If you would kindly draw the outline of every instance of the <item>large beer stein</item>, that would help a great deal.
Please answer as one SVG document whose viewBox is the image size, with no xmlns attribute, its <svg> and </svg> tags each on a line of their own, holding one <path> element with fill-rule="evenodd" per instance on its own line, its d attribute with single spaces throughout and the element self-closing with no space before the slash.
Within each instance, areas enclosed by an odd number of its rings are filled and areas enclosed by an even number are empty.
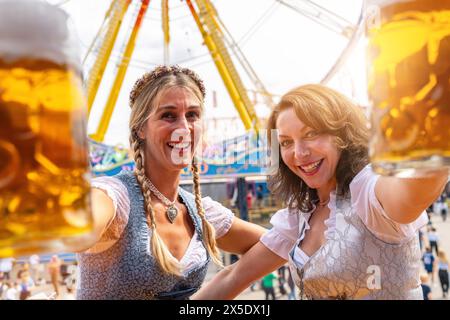
<svg viewBox="0 0 450 320">
<path fill-rule="evenodd" d="M 372 136 L 370 144 L 370 155 L 374 170 L 380 174 L 404 177 L 416 177 L 425 176 L 431 172 L 450 166 L 450 0 L 431 1 L 427 0 L 366 0 L 365 7 L 368 19 L 366 23 L 368 46 L 368 90 L 372 108 L 371 115 Z"/>
<path fill-rule="evenodd" d="M 76 41 L 71 30 L 68 15 L 57 7 L 39 0 L 0 0 L 0 258 L 35 253 L 69 251 L 81 249 L 90 242 L 93 221 L 90 206 L 89 167 L 86 130 L 86 105 L 81 82 L 81 71 Z"/>
</svg>

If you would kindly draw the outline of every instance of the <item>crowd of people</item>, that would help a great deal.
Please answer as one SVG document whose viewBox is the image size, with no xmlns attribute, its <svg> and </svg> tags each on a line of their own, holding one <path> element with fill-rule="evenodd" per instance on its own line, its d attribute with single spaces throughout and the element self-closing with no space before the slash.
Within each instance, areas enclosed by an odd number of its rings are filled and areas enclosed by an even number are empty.
<svg viewBox="0 0 450 320">
<path fill-rule="evenodd" d="M 40 256 L 35 254 L 23 259 L 18 260 L 11 258 L 0 259 L 0 300 L 7 300 L 48 299 L 65 299 L 63 300 L 75 299 L 76 283 L 76 261 L 66 262 L 59 258 L 58 255 L 53 255 L 48 262 L 42 262 Z"/>
<path fill-rule="evenodd" d="M 54 254 L 47 263 L 42 263 L 40 255 L 31 255 L 27 260 L 17 261 L 13 258 L 0 259 L 0 300 L 23 300 L 32 298 L 32 292 L 39 292 L 43 289 L 47 294 L 46 298 L 55 299 L 75 299 L 76 283 L 76 261 L 66 263 Z M 423 271 L 420 277 L 423 292 L 425 300 L 438 299 L 448 299 L 449 287 L 449 262 L 447 254 L 442 245 L 435 221 L 446 222 L 448 206 L 444 205 L 450 198 L 443 196 L 427 209 L 429 220 L 428 224 L 419 231 L 419 242 L 422 253 Z M 275 272 L 271 272 L 250 286 L 251 291 L 261 290 L 264 294 L 264 299 L 277 300 L 281 299 L 296 300 L 298 296 L 298 288 L 296 287 L 289 268 L 284 264 Z M 440 285 L 442 296 L 437 293 Z M 235 259 L 230 262 L 235 262 L 239 259 Z"/>
<path fill-rule="evenodd" d="M 279 267 L 276 273 L 274 272 L 268 274 L 261 279 L 260 284 L 261 289 L 264 291 L 265 296 L 265 300 L 274 300 L 285 299 L 285 295 L 288 300 L 297 300 L 297 289 L 293 280 L 290 269 L 285 265 Z M 254 291 L 256 286 L 255 282 L 250 289 Z M 276 279 L 277 283 L 273 283 Z M 288 291 L 286 285 L 287 283 Z"/>
<path fill-rule="evenodd" d="M 425 300 L 438 299 L 448 299 L 449 289 L 449 262 L 447 253 L 441 244 L 437 228 L 433 222 L 441 219 L 443 224 L 446 222 L 448 213 L 448 203 L 450 199 L 445 192 L 436 202 L 427 209 L 429 221 L 426 227 L 422 228 L 419 232 L 420 242 L 420 246 L 423 254 L 422 259 L 424 272 L 421 276 L 422 287 Z M 441 297 L 436 293 L 438 281 L 442 292 Z"/>
</svg>

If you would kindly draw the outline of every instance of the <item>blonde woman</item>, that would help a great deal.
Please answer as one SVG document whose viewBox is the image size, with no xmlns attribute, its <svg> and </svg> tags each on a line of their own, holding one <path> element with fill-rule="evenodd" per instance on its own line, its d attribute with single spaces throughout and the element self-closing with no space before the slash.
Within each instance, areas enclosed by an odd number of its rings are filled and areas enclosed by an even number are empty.
<svg viewBox="0 0 450 320">
<path fill-rule="evenodd" d="M 418 240 L 418 229 L 427 223 L 426 208 L 441 194 L 448 177 L 447 169 L 424 179 L 402 179 L 380 176 L 372 172 L 368 156 L 368 131 L 367 122 L 360 108 L 336 91 L 320 85 L 306 85 L 294 89 L 284 95 L 269 117 L 268 130 L 277 129 L 279 148 L 281 156 L 278 171 L 270 180 L 272 192 L 287 203 L 287 208 L 277 212 L 271 219 L 273 228 L 235 264 L 225 269 L 196 294 L 195 298 L 233 298 L 253 281 L 284 264 L 288 259 L 294 280 L 300 291 L 300 299 L 423 299 L 419 276 L 421 255 Z"/>
<path fill-rule="evenodd" d="M 197 144 L 202 134 L 202 119 L 205 91 L 203 83 L 193 71 L 175 66 L 162 66 L 145 75 L 137 81 L 130 95 L 131 116 L 130 121 L 130 142 L 136 164 L 134 172 L 123 172 L 116 176 L 96 178 L 93 182 L 93 209 L 96 226 L 97 244 L 78 255 L 80 274 L 77 299 L 186 299 L 198 289 L 204 279 L 210 259 L 220 266 L 220 260 L 218 248 L 240 254 L 244 253 L 255 244 L 263 233 L 265 229 L 235 218 L 232 212 L 209 198 L 201 198 L 198 169 L 194 156 Z M 181 169 L 190 165 L 193 173 L 194 195 L 179 187 Z"/>
<path fill-rule="evenodd" d="M 438 267 L 438 274 L 441 285 L 444 300 L 447 297 L 449 289 L 449 264 L 448 260 L 444 251 L 440 250 L 438 253 L 438 259 L 437 263 Z"/>
</svg>

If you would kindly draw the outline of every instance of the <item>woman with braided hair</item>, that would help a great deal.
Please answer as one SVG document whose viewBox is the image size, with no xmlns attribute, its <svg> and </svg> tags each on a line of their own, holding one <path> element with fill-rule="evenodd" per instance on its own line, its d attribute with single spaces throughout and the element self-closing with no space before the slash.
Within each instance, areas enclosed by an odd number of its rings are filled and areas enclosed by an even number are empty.
<svg viewBox="0 0 450 320">
<path fill-rule="evenodd" d="M 94 178 L 92 196 L 96 235 L 98 240 L 95 245 L 78 254 L 80 272 L 77 299 L 186 299 L 199 288 L 204 279 L 211 258 L 216 264 L 221 265 L 218 248 L 238 254 L 244 253 L 256 243 L 264 232 L 262 228 L 234 217 L 232 212 L 208 197 L 202 199 L 200 190 L 198 166 L 194 154 L 202 133 L 201 123 L 205 90 L 203 83 L 193 71 L 175 66 L 161 66 L 137 80 L 130 95 L 131 114 L 130 119 L 130 142 L 136 164 L 134 172 L 121 172 L 118 176 Z M 179 187 L 181 169 L 190 165 L 193 173 L 194 195 Z"/>
</svg>

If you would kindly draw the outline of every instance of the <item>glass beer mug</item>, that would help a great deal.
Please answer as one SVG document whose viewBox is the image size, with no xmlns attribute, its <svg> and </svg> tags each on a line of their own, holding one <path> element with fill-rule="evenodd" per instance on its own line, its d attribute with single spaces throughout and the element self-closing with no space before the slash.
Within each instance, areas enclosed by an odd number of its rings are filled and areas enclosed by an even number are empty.
<svg viewBox="0 0 450 320">
<path fill-rule="evenodd" d="M 46 252 L 75 251 L 88 244 L 93 225 L 90 203 L 89 168 L 86 129 L 86 107 L 81 80 L 81 71 L 76 43 L 71 31 L 67 13 L 58 8 L 40 0 L 0 0 L 0 257 Z"/>
<path fill-rule="evenodd" d="M 370 146 L 370 155 L 373 169 L 380 174 L 404 177 L 414 177 L 425 176 L 432 171 L 450 167 L 450 0 L 431 1 L 427 0 L 365 0 L 365 8 L 368 19 L 366 25 L 368 40 L 368 91 L 372 109 L 371 115 L 372 135 Z"/>
</svg>

